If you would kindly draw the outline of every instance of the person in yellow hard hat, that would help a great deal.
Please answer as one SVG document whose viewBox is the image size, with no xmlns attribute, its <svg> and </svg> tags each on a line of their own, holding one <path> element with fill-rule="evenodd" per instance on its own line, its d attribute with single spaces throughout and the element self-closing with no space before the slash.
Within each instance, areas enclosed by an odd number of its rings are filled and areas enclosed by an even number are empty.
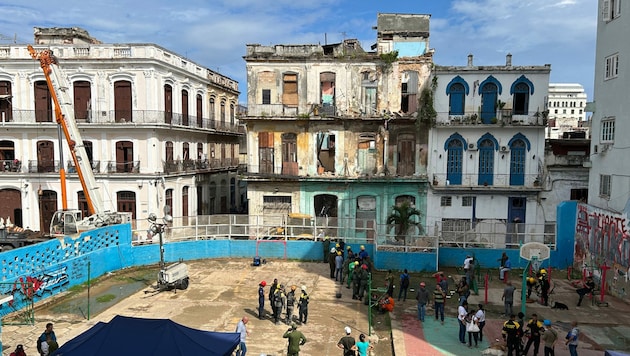
<svg viewBox="0 0 630 356">
<path fill-rule="evenodd" d="M 538 283 L 540 284 L 542 303 L 545 306 L 549 305 L 548 304 L 548 296 L 550 287 L 550 283 L 547 275 L 547 271 L 545 269 L 541 269 L 539 272 L 539 279 Z"/>
<path fill-rule="evenodd" d="M 537 282 L 535 278 L 530 276 L 531 277 L 528 277 L 526 281 L 527 293 L 527 298 L 530 299 L 533 288 L 537 285 Z"/>
</svg>

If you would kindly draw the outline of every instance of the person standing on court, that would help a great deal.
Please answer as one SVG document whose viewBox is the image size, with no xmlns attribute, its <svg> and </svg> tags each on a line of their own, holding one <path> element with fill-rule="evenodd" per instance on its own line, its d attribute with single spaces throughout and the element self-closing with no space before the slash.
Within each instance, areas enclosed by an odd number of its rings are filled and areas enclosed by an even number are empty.
<svg viewBox="0 0 630 356">
<path fill-rule="evenodd" d="M 436 284 L 435 291 L 434 289 L 433 295 L 435 315 L 436 322 L 441 317 L 441 323 L 444 324 L 444 310 L 446 295 L 439 284 Z"/>
<path fill-rule="evenodd" d="M 308 313 L 309 295 L 307 293 L 307 287 L 303 285 L 302 287 L 301 285 L 301 294 L 298 301 L 299 318 L 299 322 L 302 324 L 306 324 L 307 323 Z"/>
<path fill-rule="evenodd" d="M 357 349 L 356 345 L 356 341 L 351 335 L 350 337 L 351 332 L 351 328 L 347 326 L 344 328 L 345 336 L 340 339 L 337 345 L 338 348 L 343 350 L 343 356 L 355 356 Z"/>
<path fill-rule="evenodd" d="M 290 328 L 284 333 L 283 338 L 287 338 L 289 340 L 287 354 L 289 356 L 299 356 L 300 346 L 305 344 L 307 340 L 301 332 L 297 330 L 297 324 L 292 324 Z"/>
<path fill-rule="evenodd" d="M 426 289 L 426 284 L 423 282 L 420 283 L 420 288 L 417 290 L 416 295 L 417 304 L 418 310 L 418 320 L 424 322 L 425 318 L 426 310 L 426 304 L 428 303 L 429 299 L 429 293 Z"/>
<path fill-rule="evenodd" d="M 238 323 L 236 329 L 236 333 L 240 333 L 240 342 L 238 350 L 236 352 L 236 356 L 246 356 L 247 349 L 246 344 L 246 338 L 249 334 L 249 332 L 246 327 L 246 325 L 249 321 L 248 317 L 244 316 Z"/>
<path fill-rule="evenodd" d="M 516 316 L 513 314 L 511 314 L 508 321 L 506 321 L 503 325 L 502 333 L 507 343 L 507 355 L 512 356 L 512 352 L 515 350 L 516 356 L 520 356 L 520 337 L 519 332 L 522 326 L 515 320 Z"/>
<path fill-rule="evenodd" d="M 398 297 L 398 301 L 402 300 L 401 299 L 401 295 L 403 297 L 403 301 L 406 301 L 407 293 L 410 283 L 410 277 L 406 268 L 400 276 L 400 288 Z"/>
<path fill-rule="evenodd" d="M 544 330 L 542 334 L 541 338 L 544 344 L 544 356 L 555 356 L 555 343 L 557 342 L 558 338 L 557 332 L 552 328 L 550 320 L 544 320 L 543 324 L 544 326 Z"/>
<path fill-rule="evenodd" d="M 328 236 L 324 237 L 322 241 L 323 249 L 323 261 L 324 263 L 328 262 L 328 256 L 330 248 L 330 240 Z M 323 231 L 322 233 L 319 234 L 323 234 Z"/>
<path fill-rule="evenodd" d="M 258 296 L 258 301 L 259 305 L 258 308 L 259 314 L 258 316 L 261 321 L 264 318 L 265 314 L 264 306 L 265 300 L 265 294 L 264 287 L 266 286 L 266 282 L 264 280 L 259 283 Z"/>
<path fill-rule="evenodd" d="M 509 315 L 513 314 L 513 310 L 514 294 L 515 288 L 510 281 L 508 281 L 505 287 L 503 292 L 502 299 L 504 303 L 504 309 L 505 315 Z"/>
<path fill-rule="evenodd" d="M 292 285 L 289 292 L 286 295 L 286 324 L 289 325 L 292 323 L 294 307 L 296 303 L 296 295 L 295 297 L 296 286 Z"/>
</svg>

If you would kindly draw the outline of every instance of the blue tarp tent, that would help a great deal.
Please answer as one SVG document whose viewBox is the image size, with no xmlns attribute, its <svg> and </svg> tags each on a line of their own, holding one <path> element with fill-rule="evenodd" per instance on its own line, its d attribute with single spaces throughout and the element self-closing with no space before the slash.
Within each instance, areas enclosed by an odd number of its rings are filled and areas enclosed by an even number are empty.
<svg viewBox="0 0 630 356">
<path fill-rule="evenodd" d="M 108 323 L 100 322 L 82 334 L 64 344 L 51 355 L 63 356 L 138 355 L 156 356 L 167 355 L 171 356 L 184 355 L 205 355 L 230 356 L 240 343 L 240 335 L 236 333 L 209 332 L 190 328 L 166 319 L 150 319 L 116 316 Z"/>
</svg>

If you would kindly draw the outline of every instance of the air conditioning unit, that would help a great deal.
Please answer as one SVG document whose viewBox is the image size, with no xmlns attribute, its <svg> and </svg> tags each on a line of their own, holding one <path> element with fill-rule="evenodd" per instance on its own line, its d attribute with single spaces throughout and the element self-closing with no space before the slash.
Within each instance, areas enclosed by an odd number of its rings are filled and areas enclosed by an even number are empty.
<svg viewBox="0 0 630 356">
<path fill-rule="evenodd" d="M 469 143 L 468 146 L 468 150 L 471 151 L 475 151 L 477 150 L 477 146 L 476 143 Z"/>
<path fill-rule="evenodd" d="M 509 147 L 507 146 L 501 146 L 500 148 L 500 152 L 505 153 L 509 151 Z"/>
</svg>

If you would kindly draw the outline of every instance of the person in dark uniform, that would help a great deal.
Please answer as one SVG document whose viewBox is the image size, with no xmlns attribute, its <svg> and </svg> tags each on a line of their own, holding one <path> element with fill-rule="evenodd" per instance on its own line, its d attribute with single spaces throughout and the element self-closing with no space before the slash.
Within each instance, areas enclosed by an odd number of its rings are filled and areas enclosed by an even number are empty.
<svg viewBox="0 0 630 356">
<path fill-rule="evenodd" d="M 295 290 L 296 292 L 296 286 L 292 285 L 289 292 L 286 295 L 286 324 L 289 325 L 292 323 L 293 316 L 293 312 L 296 301 Z"/>
<path fill-rule="evenodd" d="M 328 262 L 328 256 L 330 249 L 330 240 L 328 237 L 324 237 L 323 242 L 322 240 L 323 248 L 323 261 L 324 263 Z"/>
<path fill-rule="evenodd" d="M 274 296 L 275 292 L 278 287 L 278 282 L 277 278 L 275 278 L 270 288 L 268 299 L 269 299 L 272 311 L 272 315 L 275 315 L 275 311 Z"/>
<path fill-rule="evenodd" d="M 539 280 L 541 291 L 542 304 L 545 306 L 548 306 L 548 297 L 550 286 L 549 279 L 548 281 L 547 273 L 545 269 L 541 269 L 539 274 L 540 274 Z"/>
<path fill-rule="evenodd" d="M 309 296 L 307 293 L 307 287 L 303 285 L 302 287 L 301 285 L 301 293 L 300 297 L 298 301 L 299 317 L 299 321 L 302 325 L 307 323 L 308 313 Z"/>
<path fill-rule="evenodd" d="M 538 355 L 538 352 L 540 344 L 541 336 L 541 332 L 543 328 L 543 324 L 538 318 L 536 313 L 532 314 L 532 319 L 528 322 L 526 326 L 526 330 L 530 335 L 529 339 L 523 351 L 523 354 L 526 355 L 531 345 L 534 344 L 534 355 Z"/>
<path fill-rule="evenodd" d="M 504 323 L 502 331 L 503 335 L 506 340 L 507 344 L 507 355 L 512 356 L 514 350 L 516 355 L 516 356 L 520 356 L 520 343 L 518 334 L 521 326 L 515 319 L 517 317 L 512 313 L 509 320 Z"/>
<path fill-rule="evenodd" d="M 292 324 L 290 328 L 284 333 L 283 338 L 289 339 L 288 345 L 287 356 L 299 356 L 300 346 L 305 344 L 307 340 L 301 332 L 297 330 L 297 325 Z"/>
<path fill-rule="evenodd" d="M 265 314 L 264 308 L 265 298 L 265 293 L 264 288 L 266 285 L 266 283 L 263 279 L 263 281 L 259 283 L 258 298 L 259 308 L 258 306 L 259 314 L 259 319 L 261 320 L 264 318 Z"/>
</svg>

